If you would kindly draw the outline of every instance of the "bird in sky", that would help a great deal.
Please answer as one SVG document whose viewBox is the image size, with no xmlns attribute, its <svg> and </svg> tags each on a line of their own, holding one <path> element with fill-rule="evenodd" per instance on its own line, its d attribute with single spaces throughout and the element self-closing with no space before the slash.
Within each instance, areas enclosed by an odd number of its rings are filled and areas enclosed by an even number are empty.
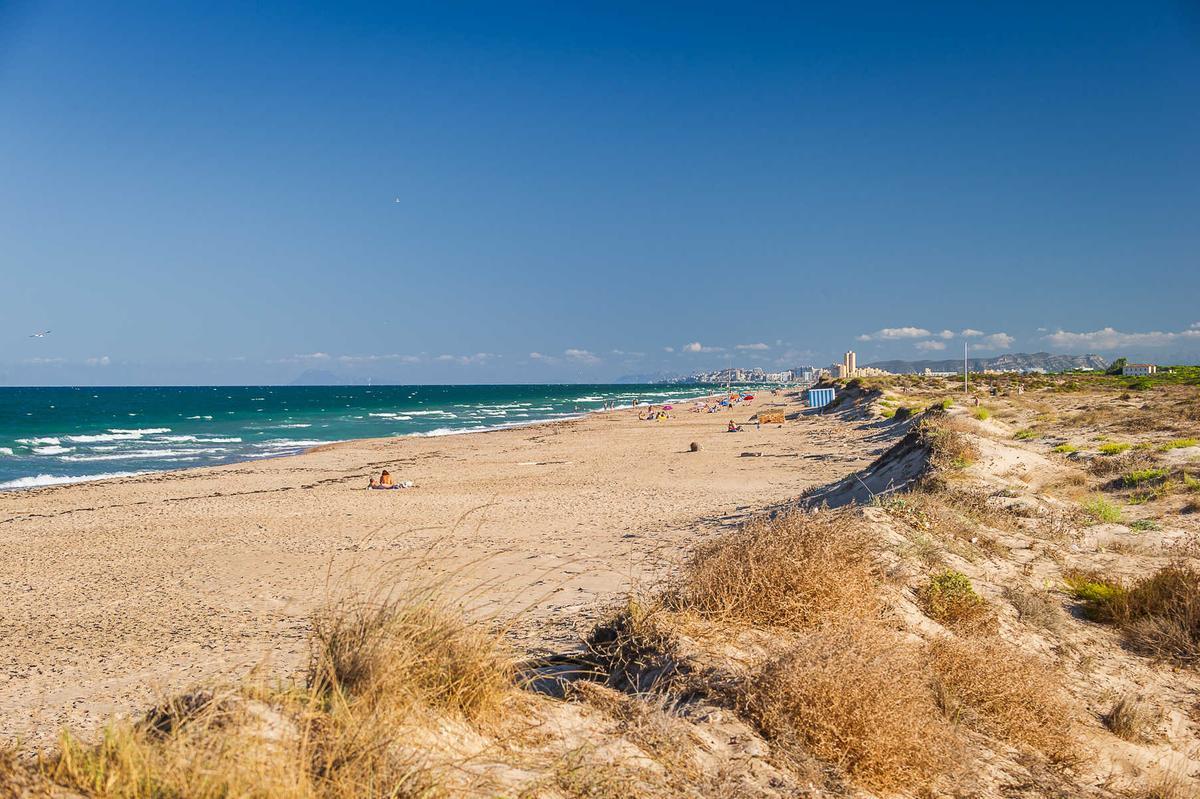
<svg viewBox="0 0 1200 799">
<path fill-rule="evenodd" d="M 45 330 L 43 331 L 35 332 L 28 337 L 35 338 L 42 338 L 46 336 L 52 332 L 51 330 Z"/>
</svg>

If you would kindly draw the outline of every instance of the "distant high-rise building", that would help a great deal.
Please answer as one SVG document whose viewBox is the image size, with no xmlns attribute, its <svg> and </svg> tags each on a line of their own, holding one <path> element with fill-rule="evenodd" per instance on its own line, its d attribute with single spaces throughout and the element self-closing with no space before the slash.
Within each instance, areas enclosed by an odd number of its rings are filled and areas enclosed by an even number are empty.
<svg viewBox="0 0 1200 799">
<path fill-rule="evenodd" d="M 856 353 L 853 351 L 847 351 L 844 356 L 843 364 L 845 372 L 844 377 L 853 377 L 857 371 L 856 360 Z"/>
</svg>

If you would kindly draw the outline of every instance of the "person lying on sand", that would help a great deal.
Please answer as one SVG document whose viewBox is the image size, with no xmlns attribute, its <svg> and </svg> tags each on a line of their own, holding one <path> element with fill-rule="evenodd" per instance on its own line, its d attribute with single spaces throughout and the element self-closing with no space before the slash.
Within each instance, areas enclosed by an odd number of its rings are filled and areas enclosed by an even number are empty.
<svg viewBox="0 0 1200 799">
<path fill-rule="evenodd" d="M 397 484 L 387 470 L 383 470 L 378 480 L 371 478 L 369 485 L 369 489 L 383 489 L 387 490 L 394 489 L 411 488 L 415 485 L 410 481 L 404 481 Z"/>
<path fill-rule="evenodd" d="M 727 428 L 727 432 L 742 432 L 742 426 L 735 424 L 734 420 L 730 419 Z"/>
</svg>

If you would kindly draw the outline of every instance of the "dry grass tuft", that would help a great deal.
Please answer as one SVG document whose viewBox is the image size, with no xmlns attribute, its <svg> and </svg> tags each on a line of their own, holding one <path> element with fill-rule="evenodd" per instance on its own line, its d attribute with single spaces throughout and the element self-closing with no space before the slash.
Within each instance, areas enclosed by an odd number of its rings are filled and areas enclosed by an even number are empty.
<svg viewBox="0 0 1200 799">
<path fill-rule="evenodd" d="M 1126 695 L 1120 698 L 1103 718 L 1106 727 L 1121 739 L 1136 743 L 1148 743 L 1157 739 L 1162 719 L 1161 711 L 1144 701 L 1141 697 Z"/>
<path fill-rule="evenodd" d="M 1116 617 L 1131 648 L 1148 655 L 1189 665 L 1200 664 L 1200 573 L 1185 564 L 1171 564 L 1136 584 L 1125 594 L 1124 601 L 1115 609 Z"/>
<path fill-rule="evenodd" d="M 480 626 L 466 623 L 461 614 L 429 596 L 420 594 L 378 602 L 349 601 L 338 604 L 314 618 L 312 651 L 306 685 L 317 695 L 337 694 L 340 700 L 390 704 L 402 710 L 418 705 L 456 713 L 473 722 L 497 715 L 513 688 L 513 660 L 502 648 L 499 638 Z"/>
<path fill-rule="evenodd" d="M 920 424 L 919 431 L 922 439 L 930 449 L 930 462 L 934 472 L 942 472 L 960 470 L 974 463 L 980 456 L 979 450 L 965 433 L 950 419 L 941 415 L 936 417 L 929 417 Z"/>
<path fill-rule="evenodd" d="M 875 538 L 853 513 L 825 510 L 812 513 L 792 513 L 769 520 L 752 521 L 740 530 L 701 545 L 684 568 L 676 588 L 665 599 L 673 609 L 691 612 L 709 620 L 740 624 L 783 627 L 799 630 L 821 625 L 831 619 L 866 619 L 879 613 L 878 589 L 880 578 Z"/>
<path fill-rule="evenodd" d="M 442 768 L 455 759 L 453 741 L 444 738 L 447 725 L 496 721 L 515 697 L 512 665 L 497 638 L 424 594 L 381 603 L 341 603 L 315 619 L 307 685 L 287 687 L 246 686 L 220 694 L 199 691 L 153 709 L 140 724 L 121 722 L 105 727 L 97 744 L 83 743 L 65 734 L 55 755 L 42 763 L 41 772 L 53 784 L 105 799 L 225 799 L 229 797 L 277 797 L 301 799 L 349 799 L 381 795 L 402 799 L 437 795 L 434 788 L 445 783 Z M 428 742 L 423 751 L 412 745 L 417 739 Z"/>
<path fill-rule="evenodd" d="M 1071 711 L 1057 674 L 1049 664 L 995 638 L 961 640 L 943 636 L 931 643 L 929 649 L 934 671 L 939 677 L 942 707 L 949 717 L 1014 744 L 1034 749 L 1057 761 L 1073 759 L 1075 748 L 1071 732 Z"/>
<path fill-rule="evenodd" d="M 1003 594 L 1017 612 L 1019 620 L 1033 626 L 1052 631 L 1061 630 L 1065 620 L 1059 603 L 1050 592 L 1043 590 L 1027 590 L 1018 588 L 1006 587 Z"/>
<path fill-rule="evenodd" d="M 960 743 L 938 708 L 919 650 L 892 632 L 873 625 L 829 627 L 808 634 L 785 654 L 766 663 L 744 687 L 743 710 L 762 732 L 785 751 L 807 753 L 836 766 L 854 782 L 878 791 L 910 790 L 928 787 L 958 761 Z"/>
<path fill-rule="evenodd" d="M 631 599 L 608 620 L 596 626 L 585 641 L 589 653 L 608 675 L 607 683 L 612 688 L 640 693 L 652 690 L 668 690 L 689 673 L 690 667 L 687 660 L 681 655 L 674 625 L 676 621 L 660 601 Z"/>
</svg>

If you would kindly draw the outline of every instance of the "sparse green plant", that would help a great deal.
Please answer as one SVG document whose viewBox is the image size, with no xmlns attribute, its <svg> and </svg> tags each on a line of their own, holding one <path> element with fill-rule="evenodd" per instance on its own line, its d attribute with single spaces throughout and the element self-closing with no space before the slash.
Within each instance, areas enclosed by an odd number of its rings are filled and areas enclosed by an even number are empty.
<svg viewBox="0 0 1200 799">
<path fill-rule="evenodd" d="M 1140 520 L 1135 520 L 1128 525 L 1130 529 L 1141 532 L 1142 531 L 1150 531 L 1159 530 L 1160 528 L 1157 522 L 1147 519 L 1142 519 Z"/>
<path fill-rule="evenodd" d="M 1116 523 L 1121 521 L 1122 515 L 1119 507 L 1100 496 L 1096 496 L 1084 501 L 1082 507 L 1085 513 L 1096 523 Z"/>
<path fill-rule="evenodd" d="M 1130 449 L 1132 445 L 1122 442 L 1110 442 L 1101 445 L 1098 450 L 1101 455 L 1110 456 L 1122 453 Z"/>
<path fill-rule="evenodd" d="M 1077 447 L 1068 443 L 1064 443 L 1056 446 L 1052 449 L 1053 452 L 1065 454 L 1073 453 L 1078 451 Z"/>
<path fill-rule="evenodd" d="M 1160 445 L 1159 449 L 1163 451 L 1167 451 L 1175 449 L 1194 447 L 1200 445 L 1200 440 L 1193 438 L 1182 438 L 1175 439 L 1164 444 Z"/>
<path fill-rule="evenodd" d="M 975 409 L 972 414 L 974 418 L 980 421 L 985 421 L 991 417 L 992 413 L 988 408 L 982 406 Z"/>
<path fill-rule="evenodd" d="M 1031 429 L 1024 429 L 1018 431 L 1014 434 L 1013 438 L 1017 440 L 1026 440 L 1035 438 L 1039 435 L 1037 432 Z"/>
</svg>

